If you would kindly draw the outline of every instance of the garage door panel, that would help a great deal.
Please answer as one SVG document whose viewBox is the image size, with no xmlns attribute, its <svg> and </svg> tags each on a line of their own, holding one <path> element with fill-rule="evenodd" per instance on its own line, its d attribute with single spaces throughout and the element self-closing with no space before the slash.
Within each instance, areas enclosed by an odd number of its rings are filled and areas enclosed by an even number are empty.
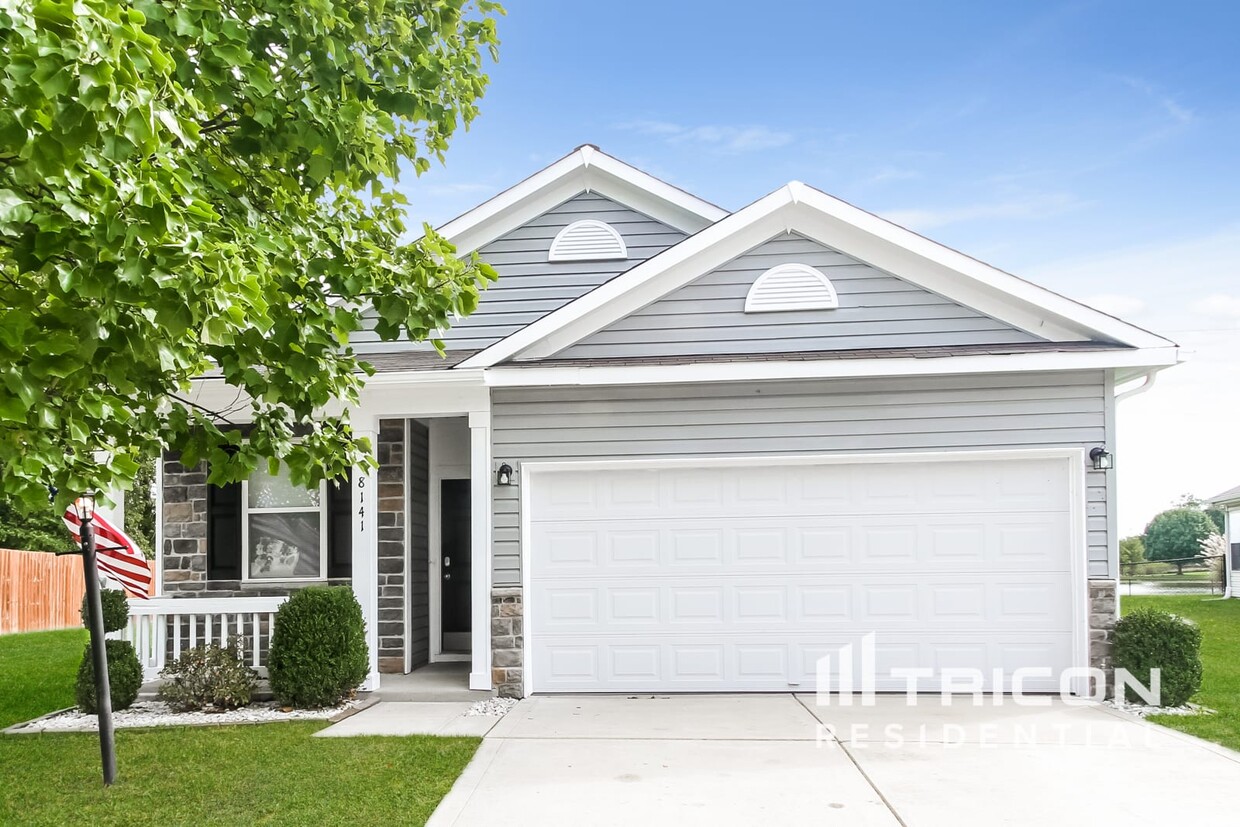
<svg viewBox="0 0 1240 827">
<path fill-rule="evenodd" d="M 830 512 L 876 515 L 896 512 L 951 513 L 962 511 L 1050 511 L 1067 509 L 1055 482 L 1062 477 L 1062 466 L 1055 460 L 1026 460 L 1019 462 L 969 462 L 880 463 L 867 465 L 825 465 L 743 466 L 735 469 L 699 468 L 563 472 L 554 490 L 535 490 L 531 503 L 534 513 L 547 520 L 591 519 L 604 512 L 617 519 L 677 515 L 683 517 L 709 517 L 735 514 L 737 509 L 761 503 L 764 513 L 786 515 Z"/>
<path fill-rule="evenodd" d="M 1070 567 L 1062 549 L 1071 523 L 1067 513 L 1037 514 L 962 514 L 948 515 L 888 515 L 876 526 L 872 517 L 856 515 L 814 515 L 790 517 L 765 515 L 715 517 L 709 520 L 667 517 L 634 525 L 634 519 L 616 520 L 609 516 L 595 521 L 539 521 L 532 529 L 534 548 L 544 550 L 538 561 L 540 576 L 552 577 L 571 573 L 599 577 L 623 572 L 655 574 L 678 568 L 699 572 L 781 570 L 789 566 L 805 571 L 837 571 L 844 565 L 854 568 L 888 568 L 897 566 L 909 571 L 931 570 L 942 567 L 1004 569 L 1015 571 L 1065 571 Z"/>
<path fill-rule="evenodd" d="M 782 691 L 815 687 L 820 657 L 831 656 L 836 671 L 840 648 L 873 631 L 880 690 L 904 691 L 906 679 L 889 676 L 891 668 L 975 668 L 1008 675 L 1019 666 L 1067 667 L 1073 660 L 1072 510 L 1063 460 L 1045 460 L 819 464 L 608 470 L 535 475 L 530 491 L 528 564 L 531 572 L 527 630 L 535 691 Z M 919 689 L 937 691 L 938 677 L 920 680 Z"/>
<path fill-rule="evenodd" d="M 855 692 L 862 687 L 862 640 L 854 633 L 842 632 L 810 639 L 799 635 L 778 643 L 762 637 L 744 637 L 723 643 L 704 636 L 660 636 L 657 640 L 625 641 L 608 644 L 586 644 L 549 637 L 536 653 L 533 665 L 541 691 L 721 691 L 769 691 L 812 690 L 818 687 L 820 662 L 828 691 L 848 686 Z M 1021 668 L 1059 669 L 1071 653 L 1071 636 L 995 636 L 982 633 L 935 638 L 921 632 L 879 638 L 871 651 L 875 666 L 875 689 L 882 691 L 906 691 L 911 669 L 932 670 L 933 677 L 919 679 L 918 690 L 937 691 L 944 671 L 981 669 L 984 689 L 994 688 L 996 670 L 1005 689 L 1010 687 L 1011 674 Z M 1043 680 L 1030 679 L 1025 686 L 1032 690 L 1055 690 L 1055 677 Z M 841 652 L 851 645 L 851 652 L 847 654 L 851 684 L 844 683 Z"/>
<path fill-rule="evenodd" d="M 720 575 L 707 580 L 690 576 L 668 577 L 655 584 L 647 578 L 610 578 L 606 584 L 586 584 L 579 580 L 556 583 L 540 581 L 532 593 L 532 602 L 544 608 L 534 614 L 535 629 L 541 632 L 602 636 L 634 630 L 670 629 L 755 630 L 777 635 L 800 629 L 864 628 L 876 631 L 909 629 L 1002 630 L 1042 629 L 1055 632 L 1070 630 L 1071 589 L 1064 575 L 1028 574 L 1003 578 L 976 574 L 965 577 L 948 573 L 923 574 L 915 578 L 878 571 L 789 578 L 780 574 L 753 575 L 739 582 Z"/>
</svg>

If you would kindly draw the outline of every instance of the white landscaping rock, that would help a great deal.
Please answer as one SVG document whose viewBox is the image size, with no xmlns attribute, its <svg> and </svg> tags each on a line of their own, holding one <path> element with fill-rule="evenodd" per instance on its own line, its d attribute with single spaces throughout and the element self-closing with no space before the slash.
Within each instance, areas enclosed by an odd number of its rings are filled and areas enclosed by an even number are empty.
<svg viewBox="0 0 1240 827">
<path fill-rule="evenodd" d="M 296 720 L 318 720 L 331 718 L 360 705 L 361 701 L 353 700 L 335 707 L 312 710 L 292 710 L 285 713 L 275 702 L 258 702 L 236 710 L 220 712 L 175 712 L 166 704 L 160 701 L 137 701 L 130 708 L 113 713 L 114 727 L 118 729 L 139 727 L 184 726 L 261 723 Z M 97 715 L 83 713 L 77 710 L 70 710 L 36 720 L 13 730 L 23 732 L 80 732 L 97 731 Z"/>
<path fill-rule="evenodd" d="M 1188 716 L 1215 714 L 1215 710 L 1209 709 L 1192 703 L 1178 707 L 1160 707 L 1128 702 L 1117 699 L 1105 700 L 1106 705 L 1118 710 L 1143 718 L 1153 715 Z"/>
<path fill-rule="evenodd" d="M 504 717 L 517 703 L 517 699 L 497 697 L 475 702 L 465 714 L 465 717 L 476 717 L 480 716 L 497 717 Z"/>
</svg>

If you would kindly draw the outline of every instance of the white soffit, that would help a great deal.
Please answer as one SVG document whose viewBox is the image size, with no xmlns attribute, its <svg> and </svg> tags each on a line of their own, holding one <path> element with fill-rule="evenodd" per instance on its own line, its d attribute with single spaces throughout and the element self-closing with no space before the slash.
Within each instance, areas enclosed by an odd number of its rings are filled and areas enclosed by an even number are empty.
<svg viewBox="0 0 1240 827">
<path fill-rule="evenodd" d="M 532 359 L 547 358 L 770 239 L 794 231 L 919 286 L 1050 341 L 1108 340 L 1139 348 L 1175 347 L 1175 343 L 992 267 L 800 183 L 794 181 L 659 254 L 463 362 L 461 368 L 487 367 L 511 358 Z"/>
</svg>

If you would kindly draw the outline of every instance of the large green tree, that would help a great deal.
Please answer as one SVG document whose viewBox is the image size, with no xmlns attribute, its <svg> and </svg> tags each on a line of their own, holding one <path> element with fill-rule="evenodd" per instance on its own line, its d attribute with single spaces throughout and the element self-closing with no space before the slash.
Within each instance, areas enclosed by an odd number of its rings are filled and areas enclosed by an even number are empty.
<svg viewBox="0 0 1240 827">
<path fill-rule="evenodd" d="M 380 337 L 423 339 L 473 310 L 492 270 L 473 258 L 464 259 L 430 228 L 409 232 L 396 178 L 441 159 L 455 130 L 472 120 L 487 82 L 482 63 L 496 49 L 495 17 L 503 10 L 483 0 L 0 0 L 0 491 L 45 506 L 48 486 L 59 488 L 58 508 L 80 491 L 130 486 L 142 458 L 172 448 L 192 463 L 207 457 L 214 482 L 239 479 L 271 457 L 287 463 L 295 480 L 309 484 L 365 459 L 345 417 L 321 415 L 330 400 L 356 401 L 367 370 L 348 346 L 368 301 L 376 310 Z M 240 406 L 253 407 L 253 426 L 244 437 L 229 425 L 229 412 L 199 407 L 190 395 L 191 379 L 213 371 L 236 390 Z"/>
<path fill-rule="evenodd" d="M 1155 516 L 1147 526 L 1143 536 L 1146 555 L 1149 560 L 1168 560 L 1195 557 L 1200 553 L 1202 541 L 1217 533 L 1215 525 L 1205 513 L 1198 508 L 1181 507 L 1169 509 Z"/>
</svg>

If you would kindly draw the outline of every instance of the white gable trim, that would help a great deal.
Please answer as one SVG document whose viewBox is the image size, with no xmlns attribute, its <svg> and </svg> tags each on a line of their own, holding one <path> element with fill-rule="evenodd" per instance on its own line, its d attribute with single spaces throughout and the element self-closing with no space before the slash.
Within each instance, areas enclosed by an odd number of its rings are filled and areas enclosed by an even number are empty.
<svg viewBox="0 0 1240 827">
<path fill-rule="evenodd" d="M 464 361 L 460 368 L 488 367 L 512 358 L 531 359 L 546 358 L 638 310 L 718 266 L 783 233 L 795 231 L 899 277 L 1042 338 L 1053 341 L 1110 340 L 1138 348 L 1175 347 L 1172 342 L 959 253 L 798 182 L 793 182 L 705 229 Z"/>
<path fill-rule="evenodd" d="M 582 192 L 598 193 L 686 233 L 695 233 L 728 215 L 724 210 L 587 145 L 580 148 L 437 229 L 461 251 L 474 251 Z"/>
</svg>

